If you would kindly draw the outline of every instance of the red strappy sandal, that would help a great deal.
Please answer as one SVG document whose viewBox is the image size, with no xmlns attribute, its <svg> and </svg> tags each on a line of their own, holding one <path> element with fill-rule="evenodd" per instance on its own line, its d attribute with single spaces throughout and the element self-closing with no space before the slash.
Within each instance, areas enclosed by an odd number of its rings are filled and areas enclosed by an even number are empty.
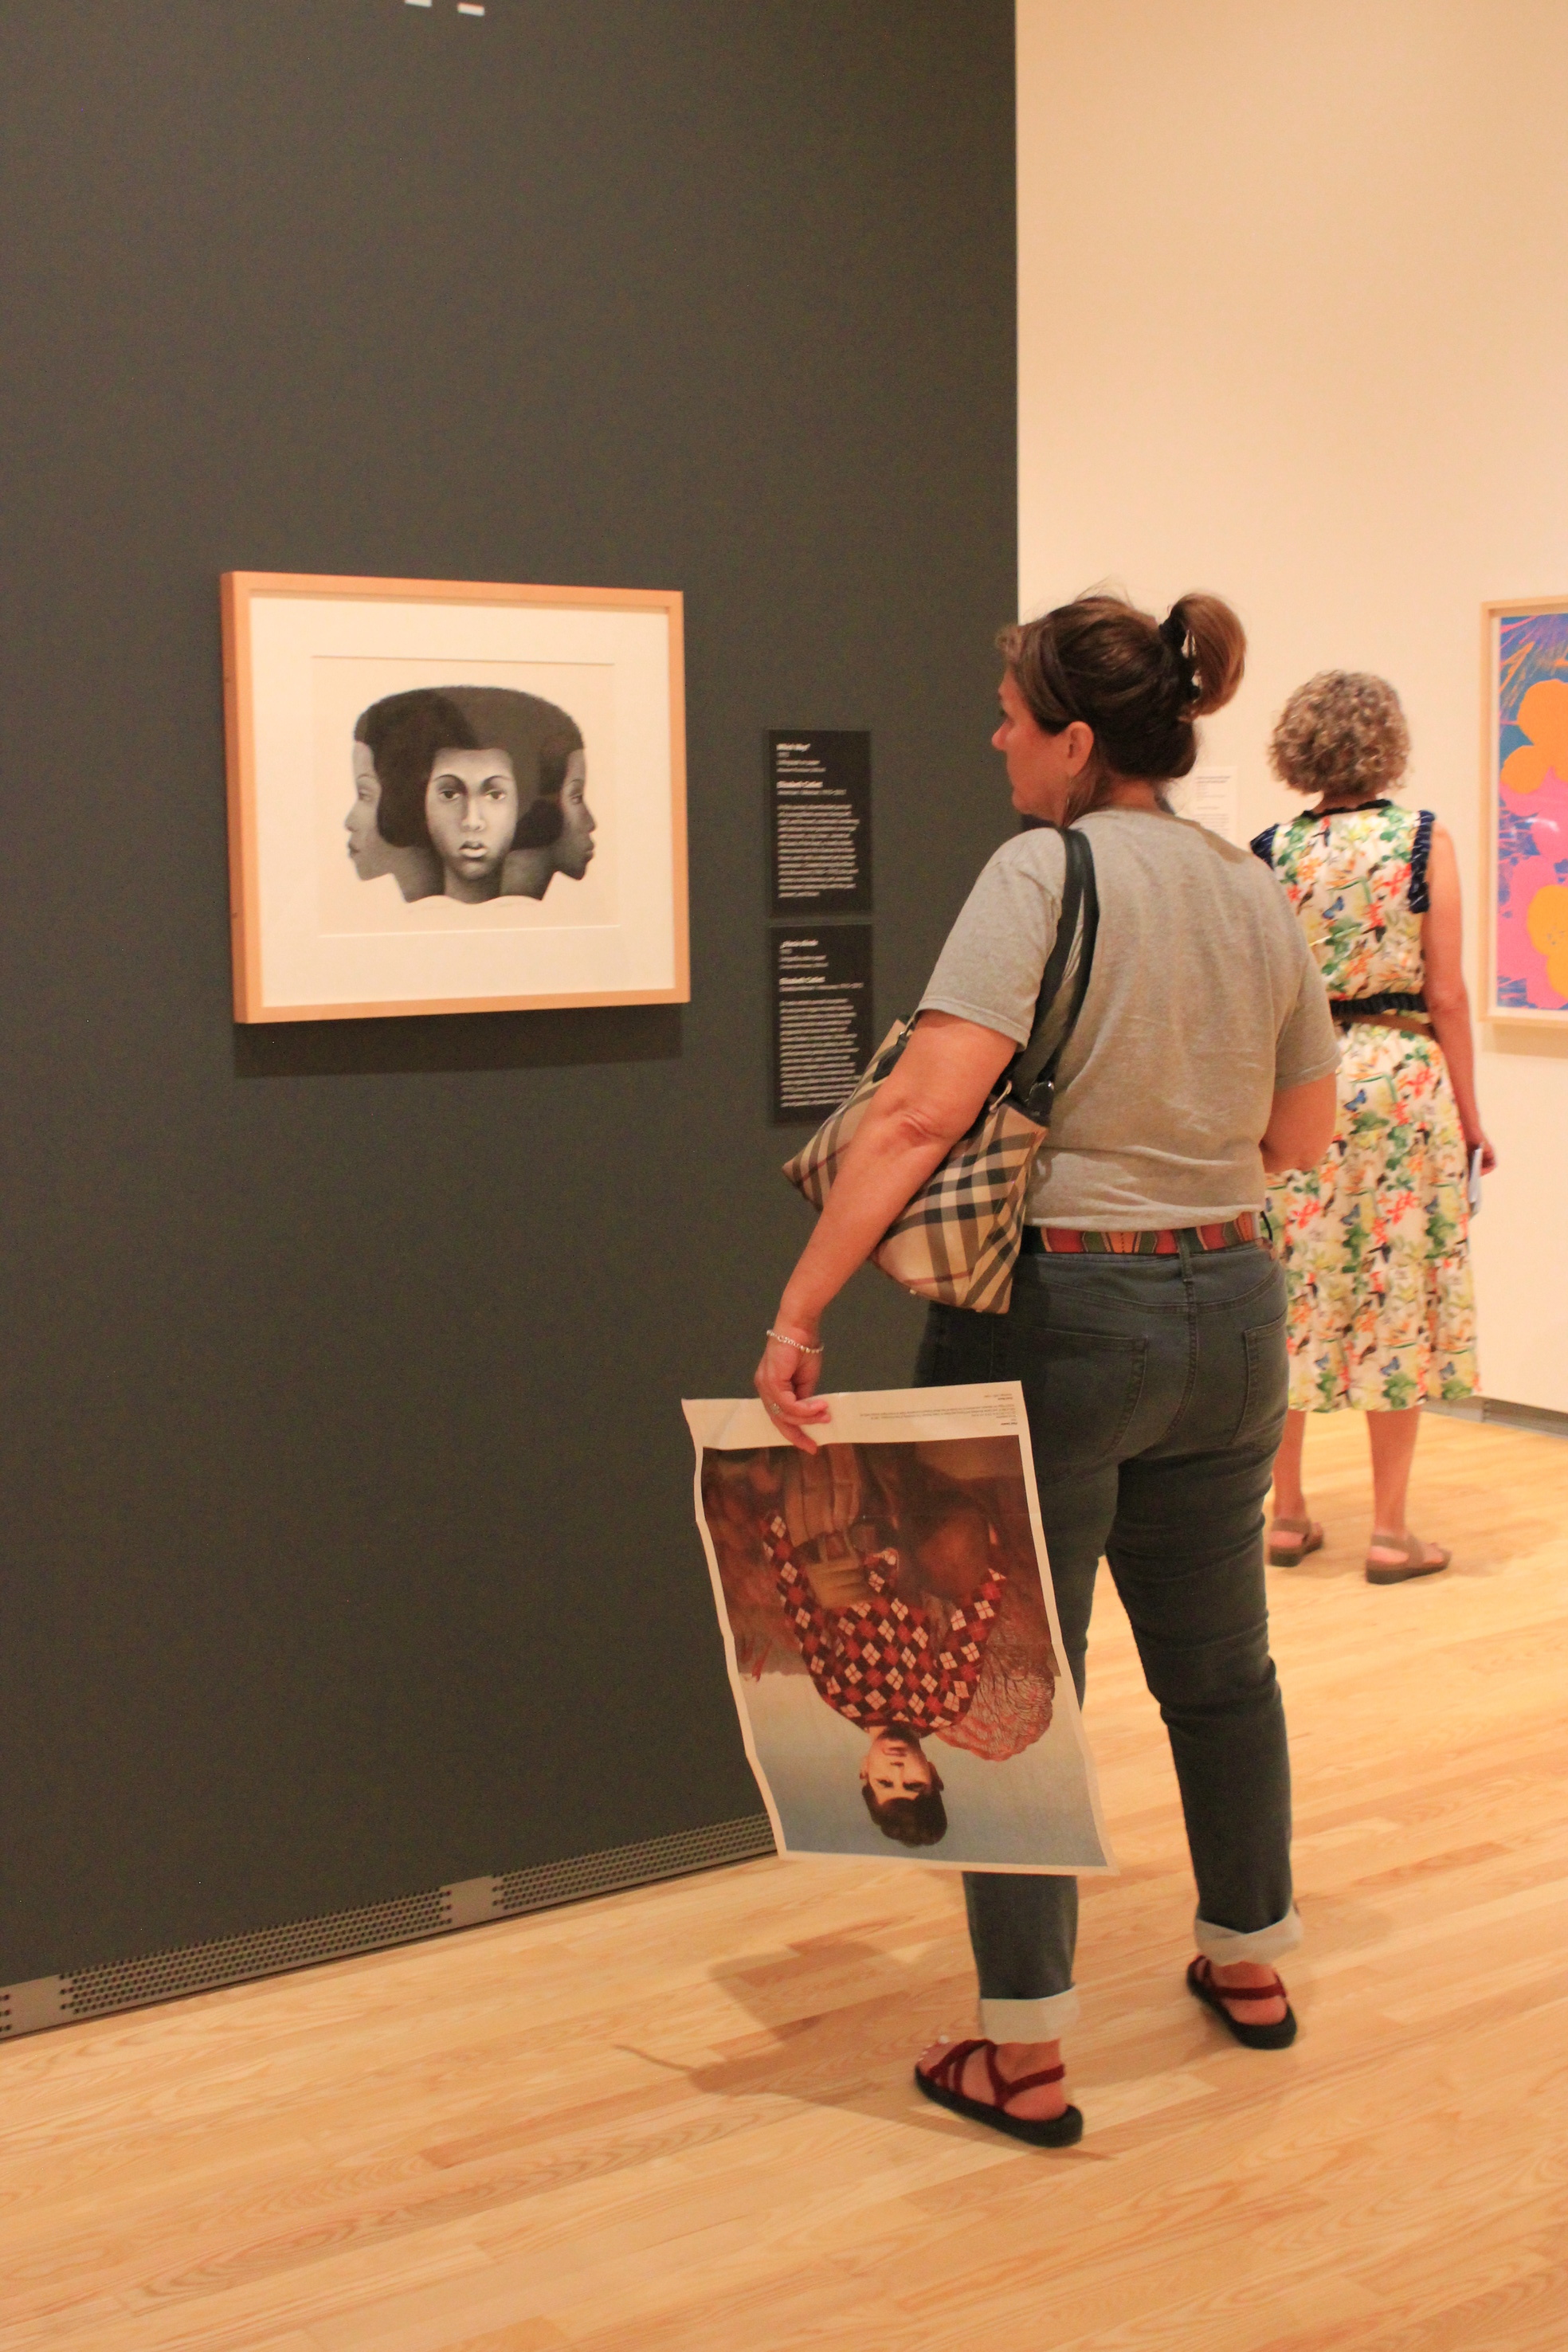
<svg viewBox="0 0 1568 2352">
<path fill-rule="evenodd" d="M 1067 2070 L 1061 2064 L 1008 2082 L 996 2064 L 996 2044 L 986 2039 L 970 2039 L 954 2044 L 928 2074 L 917 2064 L 914 2071 L 915 2084 L 927 2098 L 956 2114 L 1037 2147 L 1059 2147 L 1073 2145 L 1082 2137 L 1083 2119 L 1080 2111 L 1069 2104 L 1059 2116 L 1047 2119 L 1021 2118 L 1007 2113 L 1008 2101 L 1027 2090 L 1062 2080 Z M 966 2096 L 960 2087 L 967 2060 L 977 2052 L 983 2053 L 995 2104 Z"/>
<path fill-rule="evenodd" d="M 1208 1959 L 1201 1956 L 1190 1962 L 1186 1974 L 1187 1990 L 1218 2016 L 1237 2041 L 1250 2049 L 1276 2050 L 1289 2046 L 1297 2037 L 1298 2024 L 1286 1994 L 1286 1989 L 1276 1973 L 1267 1985 L 1223 1988 L 1213 1979 Z M 1270 2024 L 1245 2024 L 1233 2015 L 1226 2002 L 1269 2000 L 1275 1998 L 1286 1999 L 1285 2017 Z"/>
</svg>

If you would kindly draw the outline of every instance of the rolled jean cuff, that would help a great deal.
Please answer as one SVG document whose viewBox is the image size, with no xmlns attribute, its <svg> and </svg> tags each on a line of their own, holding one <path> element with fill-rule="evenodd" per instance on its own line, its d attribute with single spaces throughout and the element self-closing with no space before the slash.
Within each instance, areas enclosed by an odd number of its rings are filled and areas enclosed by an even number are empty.
<svg viewBox="0 0 1568 2352">
<path fill-rule="evenodd" d="M 1080 2002 L 1076 1987 L 1065 1991 L 1034 2000 L 979 1999 L 980 2029 L 984 2037 L 995 2042 L 1032 2042 L 1055 2041 L 1078 2024 Z"/>
<path fill-rule="evenodd" d="M 1277 1960 L 1300 1945 L 1304 1933 L 1294 1904 L 1283 1918 L 1257 1931 L 1237 1931 L 1212 1924 L 1194 1915 L 1194 1935 L 1199 1952 L 1212 1963 L 1223 1966 L 1239 1962 L 1268 1962 Z"/>
</svg>

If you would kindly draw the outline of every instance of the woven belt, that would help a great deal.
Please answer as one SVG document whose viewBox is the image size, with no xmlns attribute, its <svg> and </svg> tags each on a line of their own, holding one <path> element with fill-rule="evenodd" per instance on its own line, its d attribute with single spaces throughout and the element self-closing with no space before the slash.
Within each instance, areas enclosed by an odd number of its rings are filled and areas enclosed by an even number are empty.
<svg viewBox="0 0 1568 2352">
<path fill-rule="evenodd" d="M 1222 1250 L 1258 1241 L 1260 1222 L 1256 1213 L 1247 1212 L 1235 1219 L 1177 1230 L 1096 1232 L 1031 1224 L 1025 1229 L 1023 1249 L 1030 1254 L 1178 1255 L 1184 1239 L 1188 1247 L 1205 1251 Z"/>
</svg>

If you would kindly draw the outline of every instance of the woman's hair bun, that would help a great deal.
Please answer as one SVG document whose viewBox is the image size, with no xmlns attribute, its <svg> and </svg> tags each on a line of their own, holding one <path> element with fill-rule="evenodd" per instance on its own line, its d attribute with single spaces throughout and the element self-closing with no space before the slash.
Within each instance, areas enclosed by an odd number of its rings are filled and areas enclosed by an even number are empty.
<svg viewBox="0 0 1568 2352">
<path fill-rule="evenodd" d="M 1202 591 L 1179 597 L 1162 624 L 1121 595 L 1098 590 L 1004 632 L 998 641 L 1025 704 L 1039 727 L 1053 733 L 1079 719 L 1094 731 L 1095 754 L 1079 814 L 1117 777 L 1167 782 L 1190 772 L 1196 757 L 1195 719 L 1227 704 L 1241 683 L 1246 657 L 1246 635 L 1237 614 L 1223 599 Z"/>
<path fill-rule="evenodd" d="M 1246 635 L 1235 612 L 1222 598 L 1202 592 L 1191 592 L 1176 600 L 1160 634 L 1181 632 L 1182 642 L 1189 644 L 1194 688 L 1193 717 L 1202 717 L 1221 709 L 1233 698 L 1245 675 Z"/>
</svg>

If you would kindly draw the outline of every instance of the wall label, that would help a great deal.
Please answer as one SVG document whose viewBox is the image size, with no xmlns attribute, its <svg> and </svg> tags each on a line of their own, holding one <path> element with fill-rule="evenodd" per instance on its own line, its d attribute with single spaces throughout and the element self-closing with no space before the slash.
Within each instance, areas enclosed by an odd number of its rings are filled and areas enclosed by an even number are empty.
<svg viewBox="0 0 1568 2352">
<path fill-rule="evenodd" d="M 778 930 L 772 935 L 773 1014 L 773 1124 L 814 1123 L 837 1108 L 852 1088 L 872 1054 L 872 934 L 868 926 L 848 924 Z"/>
<path fill-rule="evenodd" d="M 771 909 L 773 919 L 830 914 L 869 914 L 872 910 L 871 831 L 871 747 L 868 730 L 775 730 L 768 736 L 768 807 Z"/>
</svg>

